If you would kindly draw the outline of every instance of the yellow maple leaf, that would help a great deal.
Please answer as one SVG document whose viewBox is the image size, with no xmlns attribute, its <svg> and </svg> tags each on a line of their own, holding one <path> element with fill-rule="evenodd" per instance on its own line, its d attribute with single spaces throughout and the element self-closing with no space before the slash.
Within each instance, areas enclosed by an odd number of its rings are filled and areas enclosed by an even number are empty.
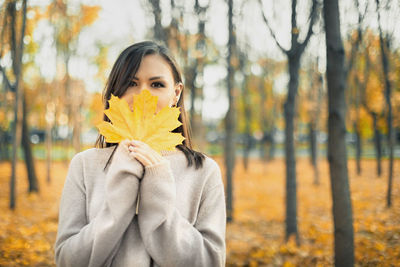
<svg viewBox="0 0 400 267">
<path fill-rule="evenodd" d="M 170 132 L 182 124 L 178 119 L 180 112 L 179 108 L 166 106 L 157 113 L 156 112 L 158 96 L 153 96 L 148 90 L 144 90 L 138 95 L 133 95 L 133 112 L 129 107 L 128 103 L 124 100 L 112 95 L 109 101 L 109 109 L 104 111 L 111 123 L 103 121 L 96 126 L 101 134 L 105 137 L 106 142 L 111 143 L 118 143 L 126 139 L 132 139 L 141 141 L 147 144 L 156 151 L 160 153 L 161 150 L 174 150 L 175 146 L 182 143 L 185 138 L 179 133 Z"/>
</svg>

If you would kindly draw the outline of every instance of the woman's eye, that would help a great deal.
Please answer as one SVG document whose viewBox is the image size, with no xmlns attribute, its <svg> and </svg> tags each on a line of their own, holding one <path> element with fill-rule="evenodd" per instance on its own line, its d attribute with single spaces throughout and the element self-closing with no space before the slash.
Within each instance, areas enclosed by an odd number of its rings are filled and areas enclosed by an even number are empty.
<svg viewBox="0 0 400 267">
<path fill-rule="evenodd" d="M 135 81 L 130 81 L 129 84 L 129 86 L 136 86 L 137 85 Z"/>
<path fill-rule="evenodd" d="M 163 86 L 165 85 L 159 82 L 154 82 L 152 85 L 152 86 L 157 88 L 161 87 L 165 87 Z"/>
</svg>

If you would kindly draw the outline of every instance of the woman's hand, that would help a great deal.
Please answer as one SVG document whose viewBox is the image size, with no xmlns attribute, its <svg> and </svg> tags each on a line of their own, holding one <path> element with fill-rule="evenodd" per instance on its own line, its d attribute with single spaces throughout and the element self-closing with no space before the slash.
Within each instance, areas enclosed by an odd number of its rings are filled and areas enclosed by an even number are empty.
<svg viewBox="0 0 400 267">
<path fill-rule="evenodd" d="M 142 142 L 137 140 L 130 140 L 128 144 L 128 146 L 129 154 L 133 157 L 134 157 L 144 165 L 145 167 L 157 164 L 158 163 L 165 160 L 161 155 L 145 143 Z"/>
</svg>

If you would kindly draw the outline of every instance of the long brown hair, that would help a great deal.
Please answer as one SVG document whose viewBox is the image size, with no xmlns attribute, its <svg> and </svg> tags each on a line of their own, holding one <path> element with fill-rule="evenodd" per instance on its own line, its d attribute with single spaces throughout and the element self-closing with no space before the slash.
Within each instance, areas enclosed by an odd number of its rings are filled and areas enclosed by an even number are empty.
<svg viewBox="0 0 400 267">
<path fill-rule="evenodd" d="M 102 95 L 104 110 L 109 108 L 108 100 L 111 98 L 111 94 L 120 98 L 125 93 L 129 86 L 130 82 L 135 75 L 139 68 L 142 60 L 147 55 L 157 54 L 163 57 L 170 66 L 173 74 L 174 82 L 183 84 L 181 73 L 176 62 L 170 54 L 169 50 L 164 46 L 151 41 L 145 41 L 143 42 L 136 43 L 126 48 L 118 57 L 112 69 Z M 176 106 L 179 107 L 181 112 L 178 118 L 178 120 L 183 124 L 171 132 L 181 133 L 185 138 L 182 145 L 178 145 L 175 147 L 181 151 L 186 155 L 188 166 L 195 164 L 195 169 L 202 167 L 203 161 L 206 157 L 201 153 L 193 150 L 192 145 L 190 124 L 188 120 L 184 105 L 184 87 Z M 114 146 L 118 147 L 115 144 L 106 142 L 104 136 L 99 134 L 94 147 L 101 148 Z M 109 118 L 104 113 L 103 120 L 109 122 L 110 122 Z M 115 150 L 115 148 L 106 165 L 107 166 Z"/>
</svg>

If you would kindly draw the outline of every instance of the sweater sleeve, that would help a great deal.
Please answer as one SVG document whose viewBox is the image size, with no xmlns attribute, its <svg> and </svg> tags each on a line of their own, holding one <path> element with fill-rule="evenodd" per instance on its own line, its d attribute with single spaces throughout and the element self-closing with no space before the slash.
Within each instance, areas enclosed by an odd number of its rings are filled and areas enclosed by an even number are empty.
<svg viewBox="0 0 400 267">
<path fill-rule="evenodd" d="M 60 204 L 58 232 L 55 245 L 55 259 L 58 267 L 71 266 L 75 267 L 84 266 L 98 266 L 109 265 L 116 251 L 124 233 L 134 217 L 139 185 L 139 180 L 143 175 L 143 166 L 135 159 L 130 157 L 124 146 L 119 145 L 115 152 L 106 175 L 104 200 L 98 214 L 88 223 L 86 212 L 87 208 L 86 191 L 85 187 L 83 161 L 78 153 L 71 161 L 69 169 L 64 186 Z"/>
<path fill-rule="evenodd" d="M 224 191 L 220 169 L 216 165 L 215 169 L 211 171 L 209 175 L 214 176 L 209 180 L 219 181 L 212 186 L 203 194 L 196 222 L 193 226 L 186 218 L 184 218 L 176 208 L 176 190 L 175 181 L 169 165 L 169 160 L 159 164 L 151 166 L 145 168 L 145 174 L 141 184 L 141 193 L 138 220 L 141 233 L 146 249 L 158 266 L 225 266 L 226 250 L 225 240 L 226 218 L 226 213 Z"/>
</svg>

